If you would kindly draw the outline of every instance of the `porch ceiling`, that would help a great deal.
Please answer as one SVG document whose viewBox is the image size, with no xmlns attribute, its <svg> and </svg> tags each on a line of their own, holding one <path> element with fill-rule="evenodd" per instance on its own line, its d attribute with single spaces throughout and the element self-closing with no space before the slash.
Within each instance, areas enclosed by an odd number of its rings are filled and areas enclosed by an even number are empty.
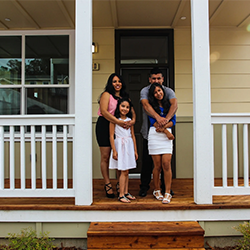
<svg viewBox="0 0 250 250">
<path fill-rule="evenodd" d="M 190 0 L 97 0 L 93 0 L 93 27 L 133 28 L 165 28 L 190 27 Z M 0 0 L 0 30 L 33 29 L 74 29 L 75 25 L 75 0 Z M 210 14 L 210 25 L 213 27 L 227 27 L 244 28 L 250 24 L 250 0 L 209 0 Z M 187 17 L 183 21 L 181 17 Z"/>
</svg>

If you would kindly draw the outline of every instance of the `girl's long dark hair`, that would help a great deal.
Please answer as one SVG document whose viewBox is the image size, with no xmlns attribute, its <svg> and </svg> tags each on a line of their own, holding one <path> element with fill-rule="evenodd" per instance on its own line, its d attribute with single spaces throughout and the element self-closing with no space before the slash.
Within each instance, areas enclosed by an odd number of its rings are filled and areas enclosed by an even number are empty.
<svg viewBox="0 0 250 250">
<path fill-rule="evenodd" d="M 117 105 L 114 115 L 116 118 L 120 118 L 120 113 L 119 106 L 120 106 L 122 102 L 127 101 L 129 104 L 130 108 L 129 109 L 129 113 L 128 111 L 127 117 L 131 118 L 132 120 L 132 111 L 131 113 L 132 104 L 129 98 L 127 97 L 122 97 L 124 98 L 119 99 Z"/>
<path fill-rule="evenodd" d="M 161 104 L 164 110 L 163 111 L 163 112 L 165 116 L 168 112 L 170 107 L 170 104 L 166 97 L 164 90 L 161 84 L 157 83 L 152 83 L 149 89 L 148 98 L 149 103 L 153 108 L 156 112 L 156 113 L 160 114 L 161 112 L 158 100 L 154 97 L 154 92 L 156 87 L 160 87 L 162 90 L 164 95 L 162 101 L 161 99 Z"/>
<path fill-rule="evenodd" d="M 104 91 L 105 92 L 107 92 L 112 95 L 115 99 L 119 99 L 119 97 L 115 96 L 115 90 L 112 83 L 114 77 L 116 76 L 121 80 L 122 86 L 121 90 L 120 91 L 120 96 L 123 97 L 128 97 L 128 95 L 126 91 L 126 85 L 124 81 L 121 76 L 116 73 L 112 73 L 109 77 L 106 84 Z M 100 98 L 99 96 L 98 103 L 100 100 Z M 103 94 L 99 95 L 101 96 Z"/>
</svg>

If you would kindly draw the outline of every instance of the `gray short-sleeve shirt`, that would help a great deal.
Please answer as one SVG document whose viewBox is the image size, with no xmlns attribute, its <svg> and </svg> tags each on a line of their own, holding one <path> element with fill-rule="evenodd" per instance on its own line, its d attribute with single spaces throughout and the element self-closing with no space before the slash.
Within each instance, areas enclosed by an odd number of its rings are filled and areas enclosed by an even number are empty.
<svg viewBox="0 0 250 250">
<path fill-rule="evenodd" d="M 142 119 L 143 117 L 142 124 L 141 131 L 140 131 L 144 139 L 148 139 L 148 116 L 142 106 Z M 176 98 L 175 94 L 173 90 L 163 85 L 163 88 L 166 96 L 168 100 L 173 99 L 171 98 Z M 144 99 L 148 99 L 149 87 L 150 89 L 151 84 L 142 89 L 140 93 L 140 101 Z"/>
</svg>

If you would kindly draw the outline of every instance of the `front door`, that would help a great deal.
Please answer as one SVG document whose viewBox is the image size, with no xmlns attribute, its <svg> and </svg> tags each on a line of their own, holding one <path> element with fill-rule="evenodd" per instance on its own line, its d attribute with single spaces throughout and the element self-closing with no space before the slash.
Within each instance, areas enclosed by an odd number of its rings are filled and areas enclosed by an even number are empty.
<svg viewBox="0 0 250 250">
<path fill-rule="evenodd" d="M 142 108 L 140 102 L 140 93 L 141 89 L 149 84 L 149 72 L 154 67 L 159 67 L 162 71 L 165 79 L 164 84 L 174 90 L 173 71 L 174 60 L 173 53 L 173 40 L 172 42 L 173 35 L 172 30 L 122 30 L 116 31 L 116 72 L 119 72 L 122 76 L 126 84 L 127 90 L 135 109 L 136 115 L 135 133 L 139 157 L 137 163 L 137 168 L 129 171 L 133 174 L 138 174 L 141 172 L 142 156 L 142 144 L 143 140 L 140 132 L 142 121 Z M 175 155 L 173 152 L 172 168 L 173 178 L 175 178 Z"/>
</svg>

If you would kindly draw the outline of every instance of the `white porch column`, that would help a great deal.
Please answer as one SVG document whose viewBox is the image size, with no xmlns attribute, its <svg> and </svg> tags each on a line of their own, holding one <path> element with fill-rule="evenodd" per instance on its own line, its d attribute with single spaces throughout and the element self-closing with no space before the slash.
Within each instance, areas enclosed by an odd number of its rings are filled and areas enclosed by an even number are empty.
<svg viewBox="0 0 250 250">
<path fill-rule="evenodd" d="M 194 201 L 198 204 L 212 204 L 212 199 L 213 168 L 212 139 L 211 112 L 210 81 L 210 68 L 209 31 L 208 0 L 191 0 L 191 15 L 192 37 L 192 61 L 193 83 L 193 115 L 194 147 Z"/>
<path fill-rule="evenodd" d="M 74 187 L 76 196 L 75 201 L 75 205 L 90 205 L 92 202 L 92 191 L 93 193 L 92 184 L 92 53 L 91 49 L 92 43 L 92 0 L 75 0 L 75 21 L 76 25 L 75 30 L 75 101 L 75 123 L 74 146 Z"/>
</svg>

